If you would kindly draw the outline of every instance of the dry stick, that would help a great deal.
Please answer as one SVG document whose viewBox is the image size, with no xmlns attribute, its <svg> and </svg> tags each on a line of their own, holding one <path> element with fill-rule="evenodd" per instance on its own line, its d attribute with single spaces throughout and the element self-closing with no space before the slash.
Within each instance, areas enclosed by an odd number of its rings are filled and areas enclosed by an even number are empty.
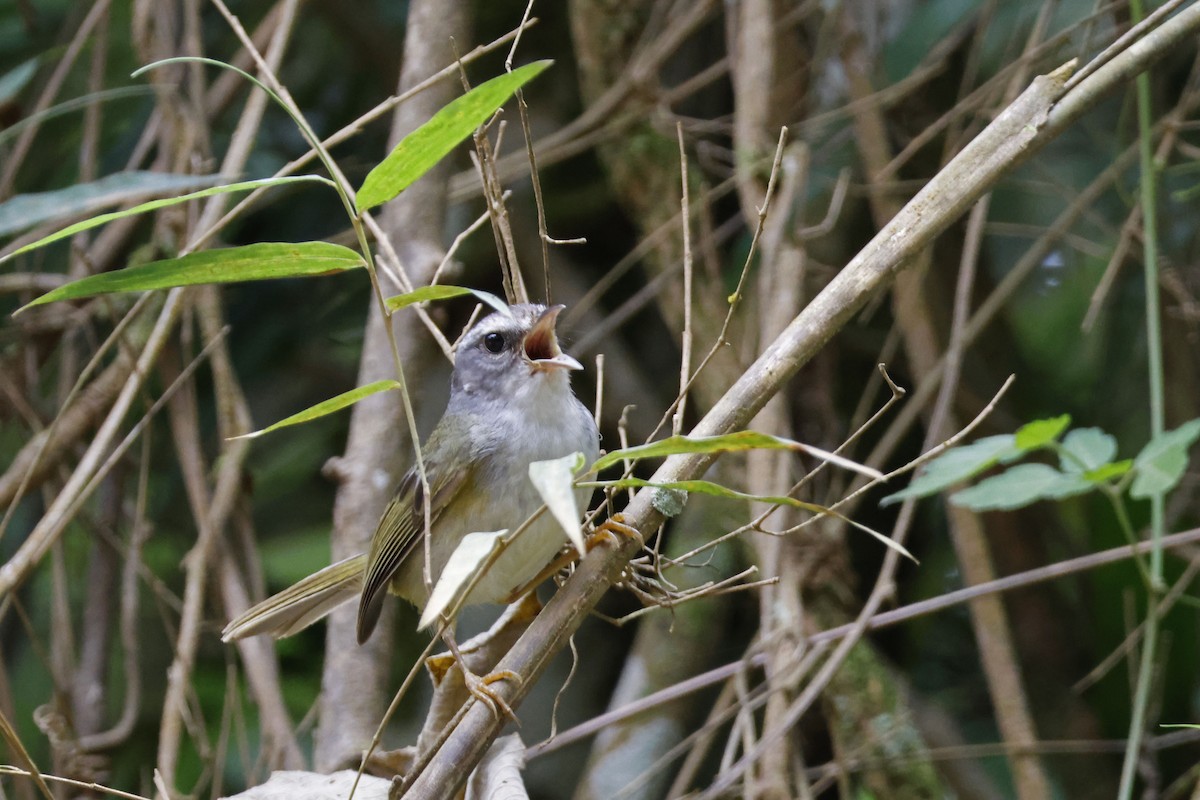
<svg viewBox="0 0 1200 800">
<path fill-rule="evenodd" d="M 1104 303 L 1127 256 L 1140 225 L 1142 210 L 1141 201 L 1138 197 L 1129 212 L 1121 228 L 1117 241 L 1105 270 L 1090 299 L 1088 308 L 1081 324 L 1081 330 L 1086 332 L 1092 329 L 1103 307 Z M 1176 145 L 1180 131 L 1178 125 L 1169 125 L 1164 128 L 1153 158 L 1156 163 L 1164 163 Z M 1193 71 L 1189 83 L 1193 84 L 1200 68 L 1200 57 L 1193 64 Z M 1196 95 L 1198 91 L 1194 88 L 1184 94 Z M 1180 97 L 1180 105 L 1185 104 L 1185 97 Z"/>
<path fill-rule="evenodd" d="M 141 698 L 141 663 L 137 619 L 139 605 L 138 574 L 144 542 L 148 539 L 151 527 L 147 521 L 146 510 L 148 492 L 151 436 L 149 432 L 144 438 L 133 524 L 131 528 L 129 546 L 125 554 L 125 562 L 122 570 L 120 592 L 120 631 L 122 662 L 125 680 L 123 703 L 120 718 L 107 730 L 79 737 L 78 745 L 84 752 L 110 749 L 126 741 L 131 734 L 138 716 Z"/>
<path fill-rule="evenodd" d="M 111 446 L 136 394 L 140 389 L 145 376 L 157 357 L 175 323 L 182 306 L 181 289 L 171 290 L 131 374 L 126 381 L 105 419 L 67 482 L 13 557 L 0 568 L 0 599 L 10 594 L 25 580 L 66 527 L 76 509 L 86 498 L 84 491 Z"/>
<path fill-rule="evenodd" d="M 1098 101 L 1101 95 L 1140 72 L 1200 28 L 1200 4 L 1194 4 L 1097 71 L 1064 98 L 1062 88 L 1070 69 L 1035 78 L 1031 86 L 928 184 L 825 288 L 743 375 L 692 432 L 698 435 L 722 434 L 742 426 L 869 299 L 888 284 L 891 275 L 944 230 L 1008 170 L 1037 152 Z M 497 668 L 513 670 L 524 678 L 517 687 L 501 686 L 501 697 L 516 706 L 553 656 L 562 648 L 639 547 L 632 538 L 616 547 L 606 544 L 595 548 Z M 469 767 L 478 762 L 500 729 L 488 710 L 474 706 L 412 789 L 411 798 L 449 797 L 464 780 Z M 672 456 L 654 473 L 656 483 L 698 477 L 715 459 L 706 454 Z M 656 492 L 642 490 L 626 510 L 625 520 L 645 536 L 657 530 L 665 518 L 652 506 Z"/>
<path fill-rule="evenodd" d="M 687 157 L 683 136 L 682 124 L 677 122 L 676 129 L 680 158 L 681 184 L 681 210 L 680 217 L 682 229 L 683 249 L 683 300 L 684 306 L 679 391 L 677 395 L 677 405 L 672 424 L 672 434 L 679 435 L 682 431 L 683 420 L 685 414 L 692 359 L 692 347 L 694 334 L 692 326 L 693 264 L 691 246 L 689 178 Z"/>
<path fill-rule="evenodd" d="M 1054 221 L 997 285 L 973 314 L 964 331 L 964 345 L 968 345 L 976 339 L 997 316 L 1011 296 L 1052 247 L 1082 215 L 1137 158 L 1137 146 L 1133 145 L 1121 153 L 1100 175 L 1096 177 Z M 938 390 L 946 363 L 943 357 L 929 371 L 911 394 L 910 399 L 863 462 L 869 464 L 881 464 L 898 445 L 925 406 Z M 856 478 L 856 495 L 863 482 Z M 1161 124 L 1169 126 L 1171 119 L 1164 119 Z M 853 514 L 853 505 L 846 512 Z"/>
<path fill-rule="evenodd" d="M 299 769 L 303 760 L 284 701 L 277 660 L 269 640 L 259 637 L 239 642 L 238 648 L 246 669 L 250 689 L 257 702 L 263 737 L 280 755 L 279 767 Z M 218 434 L 223 441 L 252 429 L 249 411 L 232 363 L 227 341 L 223 340 L 215 349 L 211 361 L 218 412 Z M 242 172 L 258 132 L 269 99 L 264 91 L 252 89 L 229 145 L 221 169 L 222 174 L 236 174 Z M 298 4 L 292 0 L 284 0 L 277 6 L 278 12 L 267 46 L 267 62 L 273 68 L 278 68 L 295 25 Z M 204 337 L 212 339 L 223 324 L 219 290 L 208 286 L 199 293 L 199 316 Z M 245 599 L 245 591 L 232 560 L 223 556 L 218 567 L 221 591 L 226 607 L 236 596 Z M 228 201 L 228 195 L 216 195 L 209 198 L 194 229 L 204 231 L 213 225 Z"/>
<path fill-rule="evenodd" d="M 248 441 L 225 442 L 212 496 L 208 496 L 195 409 L 191 419 L 183 419 L 183 400 L 171 404 L 171 422 L 198 531 L 197 542 L 186 560 L 186 578 L 182 613 L 164 699 L 156 763 L 164 785 L 175 790 L 177 765 L 193 665 L 199 641 L 210 562 L 241 490 L 241 466 L 248 452 Z M 248 98 L 222 165 L 222 172 L 237 173 L 247 159 L 267 102 L 266 93 L 254 90 Z M 237 434 L 250 428 L 242 400 L 242 414 L 229 407 L 237 401 L 226 394 L 237 392 L 227 349 L 218 344 L 214 373 L 222 422 L 239 415 Z M 273 70 L 281 63 L 298 7 L 298 0 L 288 0 L 270 43 L 264 67 Z M 263 726 L 286 743 L 290 735 L 287 724 L 279 725 L 282 697 L 277 684 L 273 694 L 260 698 L 265 713 Z M 218 328 L 214 287 L 206 287 L 190 295 L 200 301 L 210 337 Z M 192 227 L 200 229 L 219 214 L 225 198 L 216 195 L 208 201 L 198 224 Z M 299 747 L 291 740 L 292 761 L 299 762 Z M 181 396 L 192 400 L 192 393 Z"/>
<path fill-rule="evenodd" d="M 869 630 L 874 631 L 957 606 L 988 595 L 1024 588 L 1126 560 L 1149 551 L 1153 545 L 1149 542 L 1140 542 L 1134 546 L 1122 546 L 1030 570 L 906 605 L 876 614 L 870 621 Z M 529 747 L 529 758 L 546 754 L 592 735 L 605 727 L 641 713 L 658 705 L 674 701 L 727 679 L 741 669 L 763 666 L 768 654 L 760 653 L 751 657 L 718 667 L 638 700 L 624 707 L 602 714 L 563 732 L 552 742 L 545 742 Z M 836 641 L 849 634 L 854 625 L 846 624 L 807 636 L 807 642 L 812 645 Z M 1182 547 L 1200 542 L 1200 528 L 1169 535 L 1164 540 L 1165 547 Z"/>
<path fill-rule="evenodd" d="M 1026 695 L 1007 613 L 999 599 L 990 596 L 973 603 L 971 614 L 998 725 L 1004 739 L 1023 746 L 1032 745 L 1038 737 Z M 976 266 L 991 197 L 990 193 L 981 198 L 970 212 L 956 289 L 951 329 L 940 393 L 931 413 L 924 450 L 940 439 L 944 430 L 955 426 L 952 407 L 965 348 L 964 328 L 969 311 Z M 985 583 L 996 578 L 980 515 L 964 508 L 952 506 L 947 509 L 951 522 L 952 540 L 968 584 Z M 1037 755 L 1013 756 L 1010 763 L 1018 795 L 1027 800 L 1049 797 L 1048 781 Z M 1053 4 L 1045 4 L 1027 40 L 1026 60 L 1034 42 L 1043 36 Z M 1005 100 L 1012 101 L 1025 78 L 1026 70 L 1020 68 L 1013 76 L 1005 93 Z M 932 352 L 917 353 L 925 369 L 937 358 Z"/>
<path fill-rule="evenodd" d="M 587 136 L 606 127 L 628 98 L 645 93 L 645 87 L 653 84 L 657 72 L 707 19 L 715 5 L 714 0 L 698 0 L 687 4 L 685 12 L 662 29 L 654 31 L 647 28 L 640 48 L 616 82 L 610 86 L 574 120 L 535 144 L 535 148 L 541 155 L 543 166 L 556 163 L 591 146 L 595 141 Z M 464 171 L 450 180 L 450 198 L 452 202 L 459 202 L 478 195 L 478 182 L 472 172 Z M 519 152 L 497 159 L 496 169 L 499 180 L 508 181 L 520 176 L 527 162 Z M 616 130 L 644 122 L 647 110 L 639 107 L 636 113 L 622 116 L 623 123 Z"/>
<path fill-rule="evenodd" d="M 1086 675 L 1071 687 L 1073 693 L 1082 693 L 1099 681 L 1124 658 L 1130 656 L 1144 635 L 1149 613 L 1122 641 L 1117 647 Z M 1200 559 L 1194 556 L 1180 577 L 1166 594 L 1150 610 L 1157 620 L 1161 620 L 1174 606 L 1194 579 L 1200 567 Z"/>
<path fill-rule="evenodd" d="M 194 390 L 180 395 L 169 405 L 171 426 L 188 497 L 198 530 L 197 542 L 185 559 L 185 587 L 182 612 L 164 700 L 158 747 L 157 770 L 166 786 L 174 788 L 184 716 L 187 712 L 187 696 L 203 618 L 204 589 L 209 579 L 208 568 L 221 533 L 241 490 L 242 465 L 249 446 L 247 440 L 236 440 L 226 445 L 213 491 L 210 497 L 205 480 L 206 471 L 200 440 Z"/>
</svg>

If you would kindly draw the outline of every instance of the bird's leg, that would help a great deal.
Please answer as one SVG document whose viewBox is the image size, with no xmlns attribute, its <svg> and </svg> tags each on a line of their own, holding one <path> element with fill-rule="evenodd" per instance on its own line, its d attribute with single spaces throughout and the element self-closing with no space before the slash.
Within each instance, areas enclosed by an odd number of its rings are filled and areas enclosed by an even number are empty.
<svg viewBox="0 0 1200 800">
<path fill-rule="evenodd" d="M 510 670 L 501 670 L 481 677 L 473 672 L 469 667 L 457 644 L 451 627 L 447 625 L 442 634 L 442 638 L 462 672 L 465 687 L 469 693 L 489 708 L 497 719 L 503 714 L 516 722 L 516 716 L 507 702 L 489 685 L 502 680 L 511 680 L 518 684 L 522 681 L 521 676 Z"/>
<path fill-rule="evenodd" d="M 641 542 L 641 533 L 634 528 L 625 524 L 620 513 L 613 515 L 593 531 L 585 543 L 585 550 L 589 552 L 607 537 L 619 546 L 622 537 L 635 539 Z M 503 602 L 512 603 L 531 591 L 548 578 L 575 561 L 576 555 L 572 549 L 560 555 L 532 579 L 519 587 L 504 598 Z"/>
</svg>

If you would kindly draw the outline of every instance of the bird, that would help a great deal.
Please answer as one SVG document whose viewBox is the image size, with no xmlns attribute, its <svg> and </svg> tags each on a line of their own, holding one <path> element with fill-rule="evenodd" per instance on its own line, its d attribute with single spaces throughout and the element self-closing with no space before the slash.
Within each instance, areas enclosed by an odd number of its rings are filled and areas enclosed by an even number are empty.
<svg viewBox="0 0 1200 800">
<path fill-rule="evenodd" d="M 466 333 L 456 349 L 449 398 L 445 411 L 421 450 L 425 482 L 415 464 L 401 479 L 374 532 L 368 551 L 332 564 L 247 610 L 229 623 L 222 632 L 224 642 L 264 633 L 279 637 L 291 635 L 358 597 L 357 639 L 365 643 L 377 625 L 386 594 L 390 592 L 424 610 L 432 588 L 425 580 L 425 486 L 429 493 L 429 572 L 434 586 L 458 544 L 471 532 L 519 529 L 544 503 L 529 477 L 529 463 L 581 453 L 589 465 L 599 456 L 600 438 L 594 418 L 570 387 L 570 373 L 582 369 L 581 362 L 561 351 L 555 325 L 564 305 L 514 304 L 481 320 Z M 465 597 L 463 605 L 509 601 L 531 588 L 566 540 L 562 529 L 551 514 L 540 514 L 510 541 Z M 577 505 L 585 507 L 592 489 L 576 488 Z"/>
</svg>

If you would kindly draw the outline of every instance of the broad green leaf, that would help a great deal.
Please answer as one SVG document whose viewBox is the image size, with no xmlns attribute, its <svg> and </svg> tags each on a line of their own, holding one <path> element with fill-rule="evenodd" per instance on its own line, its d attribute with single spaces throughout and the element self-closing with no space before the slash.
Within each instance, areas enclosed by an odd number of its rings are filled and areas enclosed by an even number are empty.
<svg viewBox="0 0 1200 800">
<path fill-rule="evenodd" d="M 584 456 L 580 451 L 561 458 L 530 463 L 528 468 L 529 478 L 547 506 L 581 556 L 586 554 L 584 538 L 580 523 L 581 516 L 576 499 L 576 491 L 573 484 L 574 476 L 584 465 Z"/>
<path fill-rule="evenodd" d="M 122 172 L 106 176 L 93 182 L 80 184 L 58 190 L 18 195 L 0 204 L 0 236 L 9 235 L 45 223 L 92 213 L 106 207 L 143 200 L 149 197 L 170 194 L 216 184 L 223 179 L 218 175 L 186 175 L 151 172 Z"/>
<path fill-rule="evenodd" d="M 0 259 L 1 262 L 20 254 L 46 245 L 59 240 L 118 219 L 217 194 L 252 190 L 256 188 L 302 182 L 320 182 L 332 187 L 333 183 L 327 179 L 316 175 L 303 175 L 254 180 L 212 187 L 178 196 L 150 201 L 124 210 L 98 215 L 74 224 L 18 249 Z"/>
<path fill-rule="evenodd" d="M 39 57 L 35 57 L 23 62 L 7 72 L 0 76 L 0 104 L 6 104 L 12 101 L 21 90 L 26 86 L 36 73 Z"/>
<path fill-rule="evenodd" d="M 511 311 L 506 303 L 495 295 L 485 291 L 465 287 L 446 285 L 432 285 L 419 288 L 411 292 L 390 297 L 385 300 L 385 304 L 389 311 L 396 311 L 411 305 L 422 302 L 448 299 L 469 294 L 474 295 L 483 302 L 501 313 L 511 316 Z"/>
<path fill-rule="evenodd" d="M 389 155 L 368 174 L 356 198 L 356 208 L 361 213 L 394 198 L 428 171 L 487 120 L 520 88 L 550 65 L 552 61 L 539 61 L 524 66 L 480 84 L 441 109 L 429 120 L 399 142 Z"/>
<path fill-rule="evenodd" d="M 363 260 L 358 253 L 342 246 L 324 242 L 263 243 L 225 249 L 196 252 L 177 258 L 153 262 L 86 277 L 60 287 L 36 299 L 16 312 L 34 306 L 56 301 L 86 298 L 106 293 L 140 291 L 193 285 L 223 283 L 328 274 L 363 266 Z"/>
<path fill-rule="evenodd" d="M 1114 437 L 1100 429 L 1092 427 L 1071 430 L 1062 441 L 1062 449 L 1066 452 L 1060 453 L 1060 467 L 1065 473 L 1090 473 L 1108 464 L 1115 457 L 1117 450 L 1117 443 Z"/>
<path fill-rule="evenodd" d="M 831 509 L 812 503 L 785 496 L 758 495 L 740 492 L 712 482 L 701 480 L 690 480 L 666 482 L 653 482 L 633 477 L 625 477 L 620 479 L 607 481 L 580 481 L 579 486 L 619 489 L 632 488 L 652 488 L 704 494 L 729 499 L 759 502 L 776 505 L 784 505 L 808 511 L 814 514 L 833 516 L 874 537 L 884 544 L 917 563 L 919 563 L 903 546 L 889 538 Z"/>
<path fill-rule="evenodd" d="M 1148 498 L 1154 495 L 1167 492 L 1177 484 L 1187 466 L 1189 448 L 1200 436 L 1200 419 L 1194 419 L 1171 431 L 1167 431 L 1151 440 L 1134 459 L 1134 469 L 1136 473 L 1130 492 L 1134 498 Z"/>
<path fill-rule="evenodd" d="M 967 479 L 999 463 L 1001 459 L 1020 452 L 1016 447 L 1014 434 L 1002 434 L 981 439 L 964 446 L 952 448 L 928 463 L 906 489 L 883 498 L 880 504 L 885 506 L 910 498 L 921 498 L 933 495 Z"/>
<path fill-rule="evenodd" d="M 354 404 L 365 398 L 381 392 L 400 388 L 399 381 L 388 379 L 374 382 L 343 393 L 323 401 L 260 430 L 229 438 L 230 440 L 241 439 L 252 439 L 281 428 L 303 423 L 328 415 Z"/>
<path fill-rule="evenodd" d="M 1046 446 L 1057 439 L 1070 425 L 1071 418 L 1068 413 L 1054 418 L 1032 421 L 1019 428 L 1015 434 L 1016 446 L 1024 453 Z"/>
<path fill-rule="evenodd" d="M 442 613 L 452 614 L 455 608 L 465 596 L 468 585 L 485 561 L 499 545 L 507 530 L 468 533 L 458 544 L 441 573 L 422 614 L 418 629 L 424 629 L 436 621 Z"/>
<path fill-rule="evenodd" d="M 720 436 L 702 437 L 674 436 L 648 444 L 635 446 L 613 451 L 601 456 L 592 466 L 590 471 L 599 472 L 626 459 L 633 460 L 667 456 L 685 453 L 716 453 L 763 449 L 779 449 L 808 452 L 843 466 L 851 465 L 856 470 L 877 477 L 882 477 L 878 472 L 825 452 L 798 442 L 753 431 L 740 431 Z"/>
<path fill-rule="evenodd" d="M 1062 473 L 1047 464 L 1032 463 L 1017 465 L 998 475 L 985 479 L 976 485 L 958 492 L 951 497 L 952 503 L 978 511 L 1020 508 L 1040 500 L 1059 499 L 1088 492 L 1095 486 L 1082 475 Z"/>
</svg>

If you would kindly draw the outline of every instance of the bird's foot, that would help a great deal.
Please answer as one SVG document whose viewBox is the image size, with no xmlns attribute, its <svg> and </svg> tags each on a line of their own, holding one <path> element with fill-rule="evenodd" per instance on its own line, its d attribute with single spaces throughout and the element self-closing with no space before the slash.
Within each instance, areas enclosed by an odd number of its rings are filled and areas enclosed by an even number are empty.
<svg viewBox="0 0 1200 800">
<path fill-rule="evenodd" d="M 515 722 L 518 721 L 514 712 L 505 700 L 490 685 L 500 681 L 509 680 L 519 685 L 522 681 L 522 677 L 512 670 L 502 670 L 491 673 L 485 676 L 479 676 L 467 669 L 460 661 L 459 666 L 463 673 L 464 684 L 471 695 L 489 708 L 495 718 L 499 720 L 502 714 Z"/>
<path fill-rule="evenodd" d="M 620 546 L 623 539 L 633 539 L 641 543 L 642 537 L 639 531 L 635 528 L 626 524 L 622 514 L 618 513 L 613 515 L 594 530 L 587 540 L 585 548 L 589 551 L 605 540 L 611 541 L 615 546 Z"/>
</svg>

